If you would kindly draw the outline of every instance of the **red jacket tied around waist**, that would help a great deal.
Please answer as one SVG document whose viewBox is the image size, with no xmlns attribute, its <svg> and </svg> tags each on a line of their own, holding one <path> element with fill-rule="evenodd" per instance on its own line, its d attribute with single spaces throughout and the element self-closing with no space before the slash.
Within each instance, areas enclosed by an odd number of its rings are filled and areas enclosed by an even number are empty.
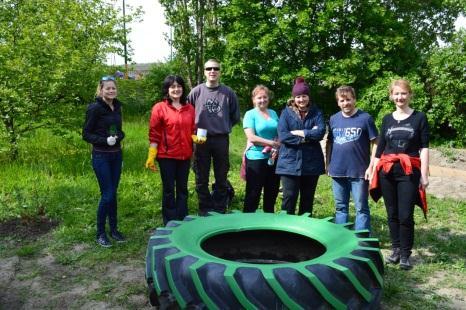
<svg viewBox="0 0 466 310">
<path fill-rule="evenodd" d="M 186 160 L 192 157 L 193 148 L 191 135 L 195 132 L 194 115 L 194 108 L 191 104 L 187 103 L 179 109 L 174 108 L 167 99 L 154 105 L 152 109 L 149 126 L 149 139 L 150 143 L 157 143 L 157 150 L 158 148 L 157 158 L 170 158 L 180 160 Z"/>
<path fill-rule="evenodd" d="M 391 169 L 395 163 L 399 162 L 403 170 L 406 175 L 411 175 L 413 172 L 413 167 L 420 170 L 421 166 L 421 162 L 420 158 L 416 157 L 412 157 L 406 154 L 403 154 L 383 154 L 382 155 L 376 167 L 376 170 L 370 185 L 370 195 L 375 202 L 379 200 L 382 195 L 379 182 L 379 173 L 382 168 L 384 173 L 388 173 Z M 427 203 L 426 194 L 425 190 L 419 187 L 419 195 L 416 204 L 422 208 L 424 215 L 425 219 L 427 219 L 427 214 L 428 208 Z"/>
</svg>

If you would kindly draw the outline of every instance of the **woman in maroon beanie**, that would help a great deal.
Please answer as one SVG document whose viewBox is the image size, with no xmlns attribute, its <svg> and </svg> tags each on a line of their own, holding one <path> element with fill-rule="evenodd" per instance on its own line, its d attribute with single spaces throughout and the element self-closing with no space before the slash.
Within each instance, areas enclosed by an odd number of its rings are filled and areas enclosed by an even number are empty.
<svg viewBox="0 0 466 310">
<path fill-rule="evenodd" d="M 281 143 L 277 165 L 276 173 L 280 175 L 283 188 L 282 210 L 286 210 L 288 214 L 294 214 L 296 206 L 298 195 L 300 195 L 300 201 L 298 214 L 302 214 L 309 211 L 312 215 L 314 196 L 319 176 L 324 173 L 324 159 L 322 149 L 319 142 L 323 139 L 325 132 L 325 125 L 322 112 L 315 105 L 311 104 L 309 86 L 302 77 L 298 77 L 295 81 L 292 91 L 292 99 L 290 99 L 287 107 L 282 111 L 278 125 L 278 136 Z"/>
</svg>

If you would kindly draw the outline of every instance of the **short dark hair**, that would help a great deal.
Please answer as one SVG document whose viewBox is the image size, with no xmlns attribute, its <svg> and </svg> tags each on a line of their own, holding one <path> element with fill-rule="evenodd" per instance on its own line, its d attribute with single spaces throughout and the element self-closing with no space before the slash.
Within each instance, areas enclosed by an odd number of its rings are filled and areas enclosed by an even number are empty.
<svg viewBox="0 0 466 310">
<path fill-rule="evenodd" d="M 183 89 L 182 94 L 180 99 L 180 103 L 184 105 L 185 103 L 186 105 L 187 97 L 187 91 L 185 85 L 185 83 L 182 77 L 175 75 L 170 75 L 165 78 L 165 79 L 162 86 L 162 91 L 163 99 L 165 99 L 172 103 L 172 101 L 169 95 L 169 90 L 170 86 L 174 84 L 175 82 L 179 84 L 182 88 Z"/>
<path fill-rule="evenodd" d="M 338 101 L 340 95 L 340 97 L 342 97 L 347 98 L 349 94 L 353 99 L 357 100 L 356 99 L 356 94 L 354 88 L 350 86 L 344 85 L 342 86 L 340 86 L 336 91 L 335 96 Z"/>
</svg>

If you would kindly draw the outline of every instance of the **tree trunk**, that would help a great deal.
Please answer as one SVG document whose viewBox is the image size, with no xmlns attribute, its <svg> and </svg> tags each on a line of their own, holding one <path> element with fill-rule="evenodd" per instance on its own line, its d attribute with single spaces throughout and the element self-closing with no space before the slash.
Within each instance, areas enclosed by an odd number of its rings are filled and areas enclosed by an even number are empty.
<svg viewBox="0 0 466 310">
<path fill-rule="evenodd" d="M 11 160 L 16 160 L 18 157 L 19 153 L 17 140 L 18 136 L 15 130 L 13 118 L 4 118 L 3 122 L 5 126 L 7 132 L 9 143 L 9 155 Z"/>
</svg>

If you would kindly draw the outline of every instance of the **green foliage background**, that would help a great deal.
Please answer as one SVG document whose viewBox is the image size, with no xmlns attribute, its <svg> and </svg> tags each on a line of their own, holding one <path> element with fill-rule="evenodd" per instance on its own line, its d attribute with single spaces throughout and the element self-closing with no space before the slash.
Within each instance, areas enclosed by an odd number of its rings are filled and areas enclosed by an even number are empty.
<svg viewBox="0 0 466 310">
<path fill-rule="evenodd" d="M 117 52 L 123 39 L 122 21 L 112 4 L 99 0 L 70 1 L 66 0 L 6 0 L 0 2 L 0 137 L 1 150 L 9 152 L 12 159 L 18 158 L 18 142 L 38 128 L 51 128 L 58 134 L 64 135 L 77 126 L 81 116 L 79 110 L 81 105 L 89 103 L 95 94 L 96 83 L 105 72 L 104 62 L 109 51 Z M 127 15 L 127 22 L 137 17 L 137 13 Z"/>
<path fill-rule="evenodd" d="M 296 76 L 303 76 L 310 82 L 313 102 L 322 108 L 327 117 L 337 110 L 334 98 L 334 90 L 344 83 L 356 88 L 359 98 L 363 98 L 362 106 L 373 112 L 373 116 L 379 119 L 392 108 L 388 100 L 388 84 L 394 77 L 404 77 L 412 80 L 416 90 L 415 107 L 428 113 L 433 137 L 442 144 L 448 142 L 457 146 L 464 146 L 466 134 L 464 99 L 466 61 L 464 57 L 464 31 L 455 32 L 454 22 L 460 14 L 465 14 L 466 1 L 437 0 L 433 1 L 413 0 L 388 1 L 382 0 L 329 0 L 325 1 L 311 0 L 256 1 L 242 0 L 186 0 L 182 1 L 162 0 L 168 23 L 175 30 L 171 42 L 177 51 L 174 61 L 184 63 L 179 68 L 179 72 L 195 85 L 201 81 L 195 78 L 202 74 L 202 62 L 208 58 L 216 57 L 223 62 L 223 81 L 234 89 L 241 99 L 243 112 L 249 107 L 250 90 L 257 84 L 265 84 L 275 92 L 274 108 L 281 110 L 290 95 L 292 84 Z"/>
</svg>

